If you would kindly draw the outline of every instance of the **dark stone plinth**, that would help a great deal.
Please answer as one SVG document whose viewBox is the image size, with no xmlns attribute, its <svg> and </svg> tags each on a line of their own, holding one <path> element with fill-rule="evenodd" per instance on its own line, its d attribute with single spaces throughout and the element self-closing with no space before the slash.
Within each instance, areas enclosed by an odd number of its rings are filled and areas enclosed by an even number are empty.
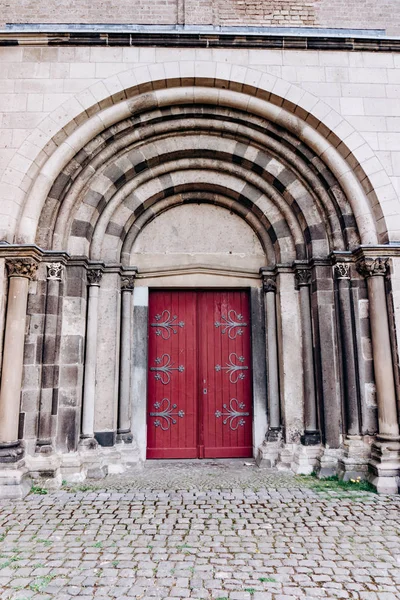
<svg viewBox="0 0 400 600">
<path fill-rule="evenodd" d="M 15 441 L 17 442 L 0 443 L 0 463 L 13 463 L 17 462 L 23 458 L 24 454 L 24 447 L 21 441 Z"/>
<path fill-rule="evenodd" d="M 305 446 L 310 446 L 317 445 L 321 444 L 321 436 L 319 431 L 306 431 L 301 437 L 301 444 Z"/>
<path fill-rule="evenodd" d="M 94 436 L 99 445 L 105 447 L 111 447 L 115 445 L 116 437 L 116 435 L 114 431 L 105 431 L 103 432 L 96 432 L 95 431 Z"/>
</svg>

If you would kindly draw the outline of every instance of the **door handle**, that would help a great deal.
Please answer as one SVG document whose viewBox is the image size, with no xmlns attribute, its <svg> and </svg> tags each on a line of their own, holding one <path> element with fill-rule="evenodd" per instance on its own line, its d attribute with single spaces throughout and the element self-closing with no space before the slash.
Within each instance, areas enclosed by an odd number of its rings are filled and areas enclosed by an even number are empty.
<svg viewBox="0 0 400 600">
<path fill-rule="evenodd" d="M 203 395 L 206 395 L 207 393 L 207 388 L 203 388 Z"/>
</svg>

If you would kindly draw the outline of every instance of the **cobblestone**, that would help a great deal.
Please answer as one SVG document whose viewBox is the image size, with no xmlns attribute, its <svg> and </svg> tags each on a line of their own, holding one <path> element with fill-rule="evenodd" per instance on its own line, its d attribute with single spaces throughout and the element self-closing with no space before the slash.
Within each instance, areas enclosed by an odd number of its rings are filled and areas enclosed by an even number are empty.
<svg viewBox="0 0 400 600">
<path fill-rule="evenodd" d="M 287 474 L 258 469 L 249 461 L 205 461 L 200 463 L 148 462 L 145 467 L 125 474 L 43 495 L 31 494 L 21 502 L 0 502 L 0 600 L 11 600 L 86 600 L 125 599 L 288 600 L 325 599 L 396 600 L 400 599 L 400 497 L 376 496 L 368 492 L 328 489 L 321 491 L 313 488 L 308 480 Z"/>
</svg>

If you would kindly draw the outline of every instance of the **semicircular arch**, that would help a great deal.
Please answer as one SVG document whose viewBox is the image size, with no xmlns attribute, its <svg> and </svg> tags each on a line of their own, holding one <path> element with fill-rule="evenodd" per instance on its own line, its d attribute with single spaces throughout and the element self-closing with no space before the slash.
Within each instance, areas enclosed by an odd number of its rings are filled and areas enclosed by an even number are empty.
<svg viewBox="0 0 400 600">
<path fill-rule="evenodd" d="M 121 101 L 110 107 L 106 108 L 99 106 L 102 110 L 78 127 L 76 131 L 65 140 L 60 145 L 43 165 L 33 185 L 23 212 L 17 238 L 21 241 L 31 241 L 35 234 L 38 218 L 52 182 L 59 172 L 87 142 L 107 127 L 138 111 L 147 109 L 155 106 L 174 105 L 180 102 L 191 103 L 201 102 L 227 107 L 232 106 L 270 120 L 291 131 L 318 153 L 321 159 L 335 174 L 340 182 L 353 209 L 363 243 L 377 243 L 379 231 L 381 238 L 386 234 L 382 230 L 382 215 L 378 204 L 374 215 L 361 181 L 357 178 L 352 167 L 343 157 L 337 148 L 343 140 L 334 140 L 334 133 L 330 132 L 328 138 L 311 125 L 307 120 L 296 115 L 295 111 L 301 104 L 296 104 L 293 113 L 289 113 L 286 102 L 284 108 L 272 102 L 279 97 L 268 91 L 256 87 L 254 83 L 243 84 L 241 92 L 221 88 L 201 87 L 160 89 Z M 254 96 L 247 95 L 251 91 L 255 92 Z M 261 74 L 255 71 L 260 80 Z M 196 82 L 203 83 L 199 77 Z M 218 85 L 223 81 L 218 78 Z"/>
</svg>

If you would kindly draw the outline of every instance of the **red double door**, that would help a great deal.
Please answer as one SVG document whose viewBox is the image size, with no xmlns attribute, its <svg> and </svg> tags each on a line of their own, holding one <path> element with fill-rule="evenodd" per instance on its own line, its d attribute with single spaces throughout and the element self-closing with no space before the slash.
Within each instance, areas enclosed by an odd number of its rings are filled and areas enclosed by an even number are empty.
<svg viewBox="0 0 400 600">
<path fill-rule="evenodd" d="M 181 458 L 252 457 L 252 405 L 250 315 L 248 294 L 244 291 L 151 291 L 149 305 L 148 409 L 147 414 L 147 458 Z"/>
</svg>

